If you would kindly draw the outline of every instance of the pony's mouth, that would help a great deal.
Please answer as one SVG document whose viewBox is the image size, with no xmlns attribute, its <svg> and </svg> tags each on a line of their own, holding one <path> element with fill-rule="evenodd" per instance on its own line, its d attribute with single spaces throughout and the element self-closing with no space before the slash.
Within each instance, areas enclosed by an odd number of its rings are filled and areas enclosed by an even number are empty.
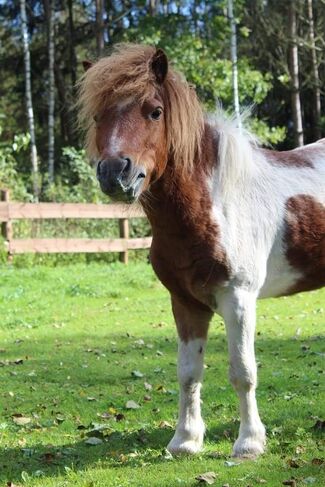
<svg viewBox="0 0 325 487">
<path fill-rule="evenodd" d="M 124 159 L 120 159 L 104 161 L 99 162 L 97 168 L 97 176 L 101 190 L 113 200 L 128 203 L 132 203 L 137 200 L 142 192 L 146 175 L 146 170 L 140 166 L 135 166 L 129 159 L 125 158 Z"/>
<path fill-rule="evenodd" d="M 122 181 L 118 181 L 117 184 L 111 185 L 109 186 L 100 184 L 101 190 L 107 195 L 114 201 L 118 201 L 127 203 L 131 204 L 137 200 L 141 193 L 141 188 L 138 187 L 143 185 L 139 183 L 133 186 L 125 186 Z"/>
</svg>

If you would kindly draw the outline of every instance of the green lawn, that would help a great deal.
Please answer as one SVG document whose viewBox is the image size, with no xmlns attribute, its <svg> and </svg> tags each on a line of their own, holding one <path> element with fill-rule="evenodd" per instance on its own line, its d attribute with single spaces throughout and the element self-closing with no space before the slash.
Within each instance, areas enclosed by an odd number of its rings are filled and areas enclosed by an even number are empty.
<svg viewBox="0 0 325 487">
<path fill-rule="evenodd" d="M 0 338 L 0 486 L 10 483 L 27 486 L 115 486 L 162 487 L 198 485 L 195 476 L 208 471 L 216 472 L 215 486 L 277 486 L 294 477 L 298 485 L 325 486 L 324 463 L 324 444 L 321 439 L 325 405 L 324 384 L 324 349 L 321 337 L 325 321 L 325 290 L 274 300 L 259 302 L 256 350 L 259 367 L 258 400 L 262 419 L 266 425 L 268 436 L 268 451 L 261 459 L 235 464 L 229 456 L 238 428 L 238 403 L 227 378 L 227 357 L 224 327 L 220 318 L 216 317 L 211 327 L 203 391 L 203 412 L 207 427 L 204 453 L 193 458 L 171 459 L 164 450 L 172 435 L 177 416 L 176 335 L 170 308 L 168 294 L 156 279 L 149 265 L 142 263 L 125 266 L 118 264 L 71 265 L 54 268 L 39 266 L 23 269 L 1 266 L 0 305 L 1 315 Z M 127 401 L 135 401 L 140 407 L 136 409 L 126 409 Z"/>
</svg>

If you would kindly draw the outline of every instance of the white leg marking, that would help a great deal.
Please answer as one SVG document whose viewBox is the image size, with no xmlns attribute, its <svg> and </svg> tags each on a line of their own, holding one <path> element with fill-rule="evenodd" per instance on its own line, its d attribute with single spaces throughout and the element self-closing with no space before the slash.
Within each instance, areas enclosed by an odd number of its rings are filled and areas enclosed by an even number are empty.
<svg viewBox="0 0 325 487">
<path fill-rule="evenodd" d="M 180 386 L 179 419 L 175 434 L 167 448 L 173 454 L 192 454 L 196 453 L 202 449 L 204 432 L 204 424 L 201 416 L 200 397 L 200 393 L 203 370 L 203 364 L 206 341 L 205 339 L 197 338 L 186 343 L 181 341 L 179 342 L 178 353 L 178 378 Z"/>
<path fill-rule="evenodd" d="M 226 323 L 230 361 L 230 367 L 229 372 L 230 380 L 239 397 L 240 403 L 240 424 L 239 435 L 233 447 L 233 456 L 254 457 L 264 452 L 265 442 L 265 429 L 260 419 L 256 401 L 255 392 L 257 381 L 257 372 L 254 349 L 254 337 L 256 316 L 256 298 L 255 294 L 241 289 L 234 289 L 226 297 L 222 305 L 224 318 Z"/>
</svg>

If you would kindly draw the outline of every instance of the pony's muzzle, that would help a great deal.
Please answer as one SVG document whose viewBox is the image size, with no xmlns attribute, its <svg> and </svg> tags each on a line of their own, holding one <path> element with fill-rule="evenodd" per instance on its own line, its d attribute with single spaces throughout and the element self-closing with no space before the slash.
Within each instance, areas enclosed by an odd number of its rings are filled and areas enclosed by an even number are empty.
<svg viewBox="0 0 325 487">
<path fill-rule="evenodd" d="M 144 180 L 147 172 L 143 166 L 135 165 L 129 157 L 120 157 L 118 158 L 111 158 L 99 161 L 97 165 L 97 177 L 102 191 L 113 199 L 128 202 L 132 202 L 141 194 Z"/>
</svg>

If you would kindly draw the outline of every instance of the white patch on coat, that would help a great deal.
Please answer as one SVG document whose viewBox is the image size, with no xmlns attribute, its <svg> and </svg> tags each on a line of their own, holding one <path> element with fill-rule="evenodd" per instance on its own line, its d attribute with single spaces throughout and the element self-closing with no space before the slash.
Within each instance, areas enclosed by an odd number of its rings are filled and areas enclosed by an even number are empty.
<svg viewBox="0 0 325 487">
<path fill-rule="evenodd" d="M 240 134 L 236 142 L 234 127 L 228 134 L 226 125 L 221 133 L 217 132 L 222 146 L 231 146 L 230 154 L 223 154 L 218 161 L 210 182 L 211 197 L 213 202 L 213 217 L 220 229 L 220 242 L 225 251 L 231 271 L 231 285 L 241 286 L 256 292 L 262 297 L 278 296 L 284 293 L 302 277 L 301 273 L 291 267 L 286 259 L 284 238 L 287 198 L 300 194 L 306 194 L 314 197 L 321 202 L 325 201 L 325 148 L 323 144 L 318 144 L 320 149 L 324 148 L 324 157 L 319 156 L 319 148 L 315 156 L 311 150 L 310 156 L 314 161 L 315 168 L 273 165 L 266 160 L 262 151 L 251 143 L 249 138 L 243 141 L 244 134 Z M 226 184 L 220 182 L 220 171 L 229 178 Z M 247 164 L 246 170 L 240 168 L 240 164 Z M 235 175 L 237 167 L 240 178 Z M 225 165 L 229 165 L 230 169 L 224 170 Z M 222 140 L 230 138 L 230 143 Z M 307 151 L 308 146 L 303 150 Z"/>
<path fill-rule="evenodd" d="M 121 125 L 123 124 L 123 119 L 122 114 L 127 110 L 129 106 L 133 104 L 134 100 L 132 97 L 129 97 L 123 100 L 122 100 L 116 105 L 115 109 L 118 113 L 118 117 L 113 130 L 110 136 L 109 142 L 111 151 L 117 155 L 119 155 L 120 151 L 121 143 L 122 140 L 119 134 L 120 134 Z"/>
<path fill-rule="evenodd" d="M 203 442 L 204 430 L 204 424 L 201 415 L 200 394 L 203 372 L 203 364 L 206 341 L 206 339 L 198 338 L 187 342 L 180 341 L 178 349 L 178 377 L 180 388 L 179 411 L 179 416 L 178 423 L 175 434 L 167 448 L 172 454 L 191 453 L 195 453 L 201 450 Z"/>
</svg>

